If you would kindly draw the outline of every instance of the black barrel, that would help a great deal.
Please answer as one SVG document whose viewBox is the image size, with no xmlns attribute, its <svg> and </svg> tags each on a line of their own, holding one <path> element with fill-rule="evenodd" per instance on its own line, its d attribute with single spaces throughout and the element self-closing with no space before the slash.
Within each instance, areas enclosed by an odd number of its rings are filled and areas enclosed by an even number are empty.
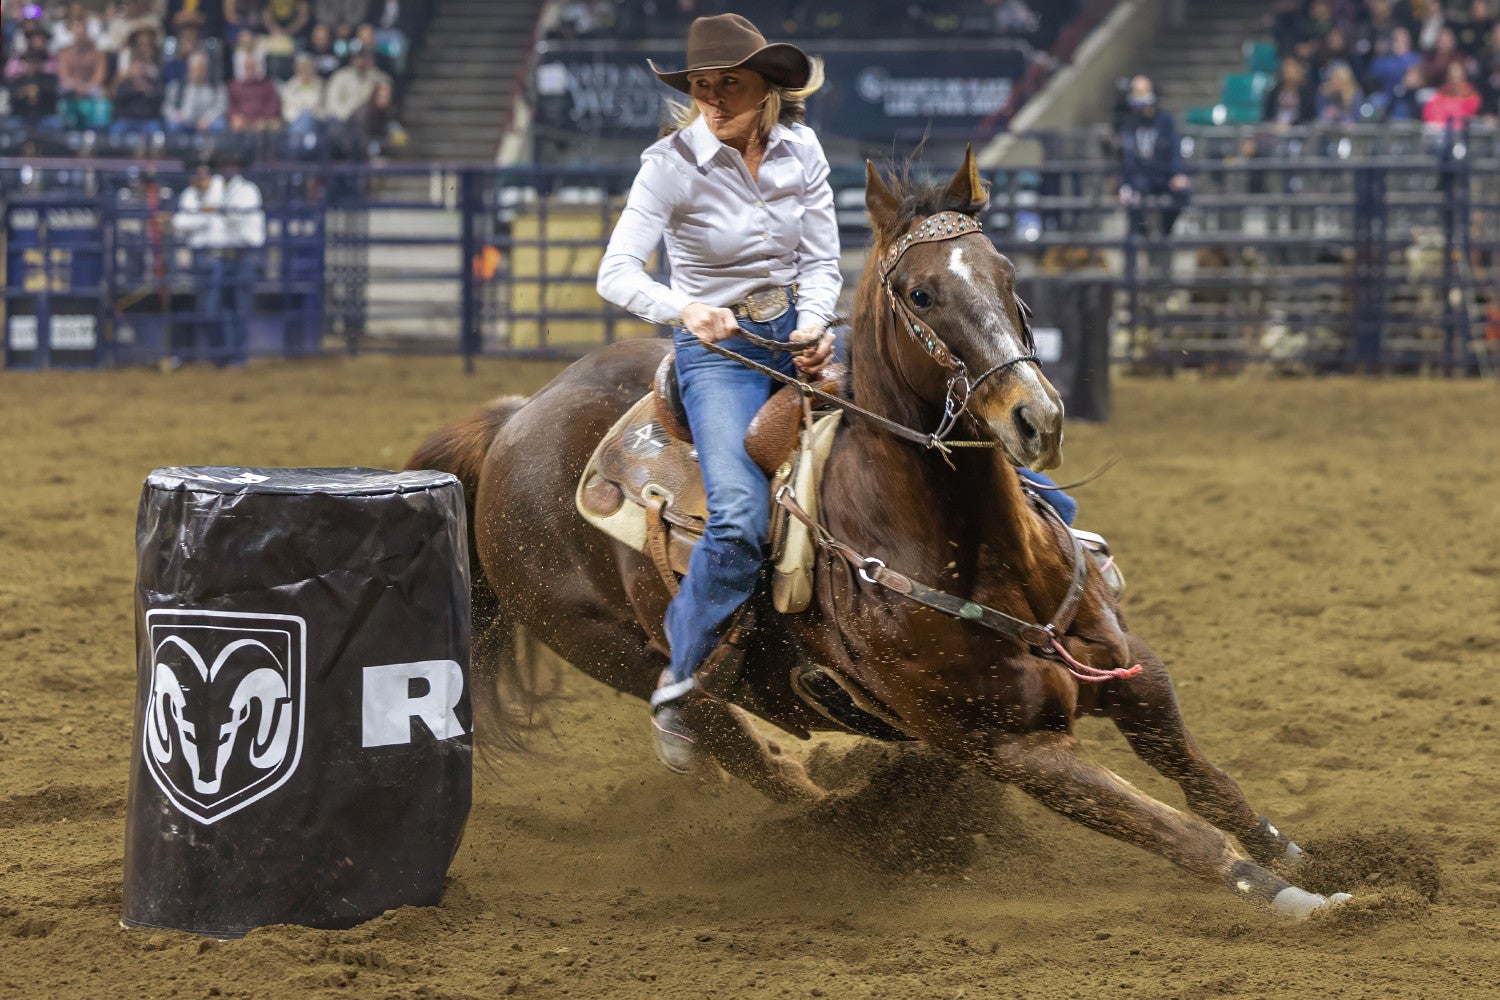
<svg viewBox="0 0 1500 1000">
<path fill-rule="evenodd" d="M 451 474 L 357 469 L 258 469 L 195 467 L 158 469 L 145 482 L 138 514 L 136 616 L 138 679 L 126 840 L 123 918 L 126 924 L 232 937 L 273 922 L 346 928 L 397 906 L 436 904 L 471 807 L 472 723 L 469 695 L 470 607 L 466 513 L 461 485 Z"/>
</svg>

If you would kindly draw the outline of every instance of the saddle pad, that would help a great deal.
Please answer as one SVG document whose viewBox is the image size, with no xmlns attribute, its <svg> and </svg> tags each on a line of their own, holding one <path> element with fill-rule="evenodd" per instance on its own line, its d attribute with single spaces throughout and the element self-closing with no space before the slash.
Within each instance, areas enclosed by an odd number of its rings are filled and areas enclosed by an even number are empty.
<svg viewBox="0 0 1500 1000">
<path fill-rule="evenodd" d="M 685 574 L 692 548 L 701 537 L 707 521 L 706 499 L 693 445 L 672 438 L 655 418 L 654 393 L 648 393 L 622 416 L 602 438 L 581 475 L 574 497 L 579 514 L 606 534 L 637 551 L 648 551 L 648 503 L 654 498 L 661 500 L 668 529 L 668 559 L 675 573 Z M 816 417 L 810 442 L 803 443 L 768 485 L 772 496 L 773 599 L 778 611 L 789 612 L 805 610 L 811 598 L 815 547 L 808 529 L 774 503 L 775 492 L 790 481 L 805 508 L 816 499 L 819 481 L 840 415 L 836 413 Z"/>
</svg>

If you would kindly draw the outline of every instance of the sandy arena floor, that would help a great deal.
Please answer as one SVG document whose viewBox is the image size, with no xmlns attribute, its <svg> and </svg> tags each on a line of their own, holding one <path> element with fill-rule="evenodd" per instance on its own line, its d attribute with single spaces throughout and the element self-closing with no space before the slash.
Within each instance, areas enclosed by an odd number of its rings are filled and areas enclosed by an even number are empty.
<svg viewBox="0 0 1500 1000">
<path fill-rule="evenodd" d="M 544 756 L 476 777 L 476 802 L 442 907 L 397 911 L 348 932 L 268 927 L 236 943 L 119 928 L 124 809 L 133 724 L 133 527 L 140 484 L 152 467 L 179 464 L 399 466 L 424 434 L 495 393 L 536 387 L 550 368 L 490 363 L 466 379 L 455 360 L 366 359 L 214 371 L 0 374 L 0 997 L 826 997 L 941 998 L 1495 997 L 1500 994 L 1500 704 L 1500 392 L 1493 383 L 1418 381 L 1121 380 L 1112 423 L 1072 428 L 1066 477 L 1118 455 L 1121 465 L 1082 493 L 1085 525 L 1107 533 L 1128 569 L 1131 622 L 1166 655 L 1198 741 L 1240 780 L 1255 804 L 1319 855 L 1305 882 L 1355 891 L 1356 903 L 1303 925 L 1285 925 L 1151 857 L 1048 814 L 1023 797 L 922 758 L 830 739 L 800 747 L 830 784 L 873 775 L 892 811 L 884 823 L 855 831 L 769 804 L 741 786 L 674 778 L 652 759 L 643 708 L 573 674 Z M 1171 803 L 1182 798 L 1131 756 L 1107 723 L 1084 722 L 1080 732 L 1103 761 Z"/>
</svg>

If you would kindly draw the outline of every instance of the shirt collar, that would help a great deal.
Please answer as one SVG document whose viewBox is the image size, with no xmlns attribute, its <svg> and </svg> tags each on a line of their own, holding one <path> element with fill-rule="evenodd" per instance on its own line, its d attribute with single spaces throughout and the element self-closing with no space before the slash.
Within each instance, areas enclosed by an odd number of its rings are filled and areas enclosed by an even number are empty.
<svg viewBox="0 0 1500 1000">
<path fill-rule="evenodd" d="M 729 148 L 712 133 L 705 118 L 700 114 L 683 133 L 697 166 L 704 167 L 722 150 Z M 768 154 L 781 141 L 799 144 L 803 141 L 794 131 L 778 123 L 772 129 L 768 137 L 767 148 Z"/>
</svg>

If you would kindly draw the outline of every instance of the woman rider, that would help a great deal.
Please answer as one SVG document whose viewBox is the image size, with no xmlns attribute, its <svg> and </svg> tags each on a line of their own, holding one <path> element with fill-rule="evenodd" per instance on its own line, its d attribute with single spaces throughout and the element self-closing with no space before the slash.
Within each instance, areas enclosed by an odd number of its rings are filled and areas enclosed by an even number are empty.
<svg viewBox="0 0 1500 1000">
<path fill-rule="evenodd" d="M 673 325 L 680 393 L 703 475 L 710 519 L 664 621 L 671 656 L 651 703 L 655 747 L 664 764 L 678 772 L 691 770 L 693 737 L 680 716 L 681 701 L 694 687 L 693 672 L 715 647 L 734 613 L 752 593 L 761 567 L 770 519 L 767 479 L 744 450 L 748 424 L 775 387 L 771 379 L 707 350 L 702 343 L 716 343 L 789 375 L 810 378 L 826 366 L 833 352 L 832 322 L 842 284 L 838 233 L 826 157 L 815 134 L 803 122 L 805 99 L 823 84 L 822 63 L 789 43 L 769 44 L 751 22 L 737 14 L 695 19 L 688 33 L 686 70 L 667 73 L 650 64 L 659 79 L 692 98 L 663 137 L 648 148 L 602 262 L 597 284 L 600 296 L 650 322 Z M 671 267 L 671 286 L 653 281 L 643 265 L 663 240 Z M 755 345 L 737 335 L 742 329 L 773 341 L 812 345 L 796 355 Z"/>
</svg>

